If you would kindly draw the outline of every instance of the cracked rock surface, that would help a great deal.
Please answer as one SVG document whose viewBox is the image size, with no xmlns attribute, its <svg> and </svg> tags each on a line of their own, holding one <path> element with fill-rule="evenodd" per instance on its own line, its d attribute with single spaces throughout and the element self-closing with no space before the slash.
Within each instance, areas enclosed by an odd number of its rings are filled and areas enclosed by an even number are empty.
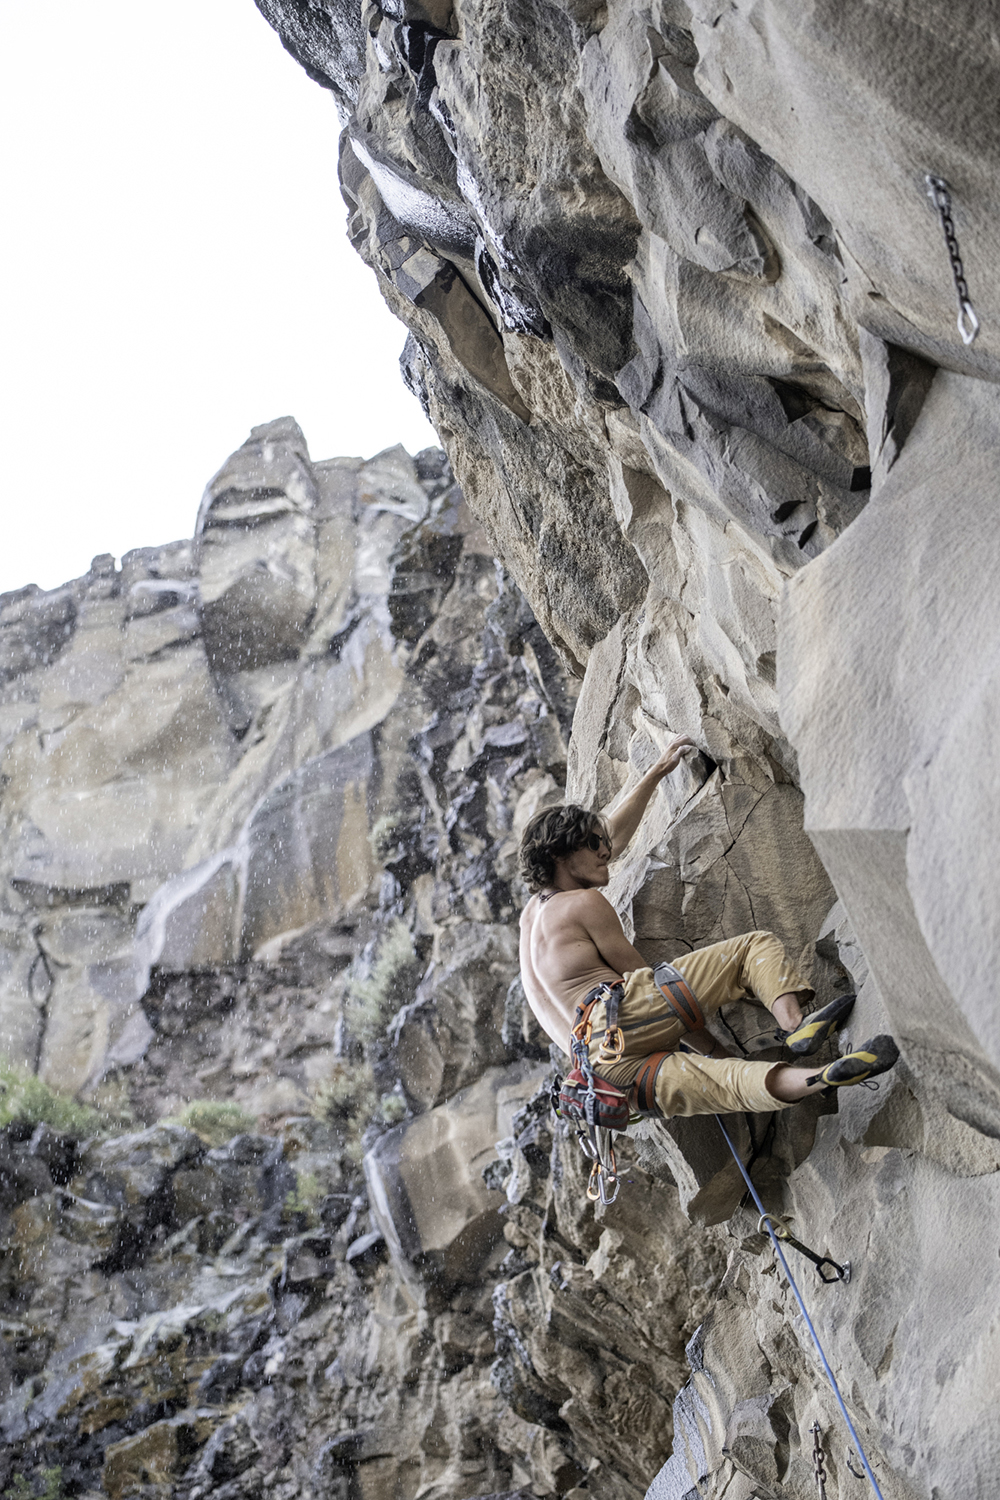
<svg viewBox="0 0 1000 1500">
<path fill-rule="evenodd" d="M 351 237 L 408 332 L 402 370 L 436 424 L 471 507 L 582 687 L 570 744 L 569 792 L 599 805 L 629 784 L 673 731 L 694 733 L 704 758 L 675 776 L 611 888 L 637 941 L 666 956 L 751 924 L 775 927 L 801 957 L 843 964 L 865 988 L 850 1033 L 895 1032 L 905 1063 L 877 1100 L 844 1101 L 844 1146 L 829 1149 L 830 1119 L 782 1190 L 821 1219 L 846 1213 L 850 1238 L 895 1267 L 878 1286 L 890 1328 L 912 1326 L 899 1242 L 879 1197 L 891 1179 L 907 1202 L 935 1329 L 973 1316 L 970 1350 L 991 1339 L 991 1253 L 980 1238 L 976 1193 L 991 1193 L 1000 1086 L 994 987 L 1000 928 L 992 855 L 997 839 L 995 617 L 998 369 L 997 18 L 982 7 L 793 6 L 784 0 L 512 3 L 260 0 L 284 43 L 334 95 L 344 125 L 339 163 Z M 881 1460 L 886 1491 L 922 1495 L 987 1486 L 990 1469 L 959 1360 L 936 1363 L 934 1416 L 888 1336 L 877 1355 L 854 1321 L 830 1315 L 835 1360 Z M 797 1393 L 753 1443 L 726 1443 L 723 1407 L 710 1418 L 715 1443 L 693 1444 L 669 1494 L 796 1493 L 804 1382 L 778 1359 L 768 1379 Z M 976 1253 L 978 1322 L 932 1265 L 933 1194 L 920 1185 L 926 1155 L 936 1171 L 959 1174 Z M 974 344 L 962 340 L 942 225 L 926 195 L 925 173 L 947 179 L 958 246 L 981 327 Z M 674 1157 L 683 1199 L 709 1217 L 721 1208 L 709 1183 Z M 756 1294 L 741 1273 L 725 1295 L 768 1344 Z M 887 1149 L 894 1164 L 865 1179 L 891 1118 L 911 1122 Z M 725 1354 L 708 1353 L 704 1378 L 723 1390 Z M 763 1391 L 734 1377 L 730 1413 Z"/>
<path fill-rule="evenodd" d="M 756 926 L 778 931 L 823 1001 L 851 987 L 860 999 L 837 1047 L 892 1030 L 903 1060 L 879 1085 L 765 1119 L 730 1122 L 767 1208 L 853 1275 L 823 1286 L 804 1260 L 794 1267 L 886 1500 L 991 1494 L 996 1468 L 1000 1048 L 996 1023 L 997 680 L 997 33 L 990 8 L 819 3 L 542 0 L 258 0 L 283 42 L 338 103 L 348 232 L 408 332 L 401 365 L 447 450 L 315 463 L 290 419 L 260 427 L 210 482 L 193 542 L 95 562 L 86 580 L 0 600 L 3 868 L 0 1021 L 8 1053 L 47 1082 L 133 1119 L 123 1135 L 14 1119 L 1 1136 L 5 1483 L 58 1467 L 68 1494 L 430 1500 L 808 1499 L 817 1422 L 832 1489 L 862 1494 L 857 1467 L 800 1315 L 711 1120 L 640 1123 L 621 1144 L 625 1183 L 610 1209 L 585 1205 L 583 1159 L 546 1108 L 554 1057 L 534 1029 L 515 975 L 516 837 L 533 810 L 563 796 L 605 807 L 683 730 L 700 749 L 664 783 L 607 893 L 652 961 Z M 961 342 L 941 225 L 924 193 L 928 170 L 947 178 L 980 337 Z M 728 1018 L 747 1049 L 776 1059 L 760 1010 L 747 1004 Z"/>
</svg>

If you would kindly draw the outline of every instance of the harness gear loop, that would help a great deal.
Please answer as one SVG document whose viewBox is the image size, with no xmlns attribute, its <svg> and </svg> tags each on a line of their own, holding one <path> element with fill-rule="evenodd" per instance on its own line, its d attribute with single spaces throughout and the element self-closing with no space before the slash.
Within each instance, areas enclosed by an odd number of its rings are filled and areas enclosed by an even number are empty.
<svg viewBox="0 0 1000 1500">
<path fill-rule="evenodd" d="M 571 1030 L 570 1036 L 588 1047 L 592 1036 L 592 1024 L 590 1018 L 590 1012 L 597 1001 L 593 1001 L 581 1013 L 582 1017 Z"/>
<path fill-rule="evenodd" d="M 602 999 L 605 1004 L 607 1025 L 598 1060 L 613 1063 L 624 1054 L 625 1040 L 618 1023 L 618 1012 L 623 993 L 621 985 L 604 984 L 593 990 L 578 1010 L 569 1037 L 571 1053 L 575 1066 L 553 1097 L 555 1112 L 574 1126 L 582 1150 L 592 1163 L 587 1190 L 588 1199 L 606 1204 L 614 1202 L 620 1187 L 612 1138 L 612 1128 L 624 1128 L 628 1121 L 627 1095 L 596 1074 L 589 1052 L 593 1031 L 591 1016 L 594 1006 Z"/>
<path fill-rule="evenodd" d="M 596 1057 L 597 1067 L 614 1065 L 625 1056 L 626 1040 L 617 1018 L 624 998 L 624 984 L 603 982 L 590 991 L 578 1007 L 569 1035 L 569 1048 L 574 1065 L 570 1072 L 552 1088 L 552 1105 L 555 1113 L 575 1130 L 583 1152 L 593 1164 L 586 1196 L 594 1202 L 613 1203 L 620 1187 L 611 1133 L 626 1129 L 631 1117 L 660 1115 L 655 1096 L 656 1079 L 663 1062 L 677 1047 L 646 1057 L 630 1088 L 622 1089 L 597 1072 L 589 1056 L 594 1032 L 592 1013 L 596 1004 L 604 1001 L 606 1026 Z M 684 1033 L 703 1029 L 706 1021 L 693 991 L 674 966 L 663 962 L 654 970 L 654 981 Z"/>
<path fill-rule="evenodd" d="M 765 1228 L 770 1228 L 774 1235 L 808 1258 L 816 1267 L 821 1280 L 828 1284 L 838 1281 L 849 1282 L 851 1275 L 851 1263 L 847 1262 L 842 1266 L 826 1256 L 820 1256 L 791 1234 L 788 1225 L 790 1221 L 787 1217 L 765 1214 L 758 1221 L 758 1232 L 762 1232 Z M 830 1268 L 834 1274 L 828 1275 L 823 1272 L 825 1267 Z"/>
</svg>

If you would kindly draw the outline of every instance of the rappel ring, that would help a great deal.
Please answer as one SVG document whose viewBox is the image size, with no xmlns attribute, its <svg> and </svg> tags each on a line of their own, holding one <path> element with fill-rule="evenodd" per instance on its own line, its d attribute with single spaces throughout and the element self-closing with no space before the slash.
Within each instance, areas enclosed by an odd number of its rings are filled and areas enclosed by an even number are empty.
<svg viewBox="0 0 1000 1500">
<path fill-rule="evenodd" d="M 980 322 L 971 304 L 967 299 L 960 300 L 957 326 L 964 344 L 968 346 L 972 344 L 977 336 L 980 328 Z"/>
</svg>

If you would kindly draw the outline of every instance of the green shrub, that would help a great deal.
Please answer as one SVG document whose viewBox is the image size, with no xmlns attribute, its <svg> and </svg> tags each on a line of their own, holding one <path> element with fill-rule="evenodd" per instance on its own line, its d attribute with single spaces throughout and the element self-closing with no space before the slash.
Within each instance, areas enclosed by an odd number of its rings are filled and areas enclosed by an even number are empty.
<svg viewBox="0 0 1000 1500">
<path fill-rule="evenodd" d="M 287 1214 L 303 1213 L 307 1215 L 311 1224 L 318 1222 L 318 1206 L 325 1194 L 316 1174 L 305 1172 L 297 1175 L 295 1188 L 285 1195 L 284 1208 Z"/>
<path fill-rule="evenodd" d="M 210 1147 L 220 1147 L 237 1135 L 254 1132 L 257 1126 L 257 1118 L 247 1112 L 237 1103 L 230 1101 L 195 1100 L 186 1105 L 167 1122 L 181 1125 L 195 1133 Z"/>
<path fill-rule="evenodd" d="M 3 1500 L 63 1500 L 62 1467 L 36 1469 L 33 1483 L 29 1482 L 24 1475 L 19 1473 L 13 1476 L 13 1484 L 3 1492 Z"/>
<path fill-rule="evenodd" d="M 400 1094 L 394 1092 L 383 1095 L 380 1102 L 380 1116 L 388 1125 L 396 1124 L 404 1118 L 407 1112 L 406 1102 Z"/>
<path fill-rule="evenodd" d="M 403 920 L 397 918 L 391 922 L 378 942 L 366 975 L 356 974 L 349 976 L 345 1015 L 350 1031 L 362 1042 L 372 1041 L 381 1034 L 392 1015 L 408 1000 L 419 971 L 419 963 L 409 928 Z"/>
<path fill-rule="evenodd" d="M 49 1087 L 35 1074 L 0 1057 L 0 1127 L 15 1121 L 30 1125 L 45 1124 L 80 1138 L 116 1128 L 122 1123 Z"/>
<path fill-rule="evenodd" d="M 352 1162 L 359 1164 L 363 1154 L 362 1139 L 369 1125 L 376 1119 L 391 1127 L 405 1117 L 408 1108 L 401 1095 L 395 1092 L 386 1093 L 379 1098 L 376 1093 L 372 1068 L 367 1062 L 352 1065 L 339 1064 L 334 1076 L 312 1087 L 312 1112 L 315 1118 L 342 1128 L 345 1153 Z"/>
<path fill-rule="evenodd" d="M 331 1124 L 350 1123 L 359 1119 L 363 1121 L 362 1132 L 374 1112 L 376 1105 L 376 1097 L 372 1069 L 366 1062 L 353 1065 L 339 1063 L 331 1077 L 315 1085 L 312 1090 L 312 1113 L 317 1118 Z"/>
<path fill-rule="evenodd" d="M 394 851 L 397 841 L 397 832 L 403 820 L 399 813 L 391 812 L 381 815 L 373 825 L 369 835 L 370 844 L 377 861 L 382 864 Z"/>
<path fill-rule="evenodd" d="M 398 917 L 388 924 L 367 961 L 356 960 L 344 977 L 343 1018 L 350 1036 L 367 1046 L 383 1034 L 391 1017 L 410 1000 L 422 969 L 408 925 Z M 406 1114 L 406 1103 L 396 1094 L 377 1095 L 371 1063 L 367 1060 L 354 1062 L 340 1061 L 330 1077 L 311 1089 L 313 1116 L 342 1128 L 347 1156 L 357 1163 L 361 1157 L 361 1140 L 367 1128 L 375 1119 L 393 1125 Z"/>
</svg>

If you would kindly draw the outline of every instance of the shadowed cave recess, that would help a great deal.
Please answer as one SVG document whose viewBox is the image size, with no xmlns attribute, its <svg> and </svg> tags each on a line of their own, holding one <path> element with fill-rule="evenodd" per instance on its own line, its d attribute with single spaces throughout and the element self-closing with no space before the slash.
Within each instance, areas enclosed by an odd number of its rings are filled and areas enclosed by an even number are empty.
<svg viewBox="0 0 1000 1500">
<path fill-rule="evenodd" d="M 588 1205 L 584 1159 L 547 1104 L 561 1057 L 536 1031 L 516 974 L 517 837 L 533 811 L 566 797 L 599 808 L 629 789 L 676 732 L 700 747 L 663 785 L 607 891 L 640 951 L 657 960 L 757 927 L 777 931 L 823 1001 L 855 988 L 860 998 L 839 1046 L 889 1030 L 903 1057 L 878 1088 L 728 1123 L 768 1209 L 853 1275 L 829 1286 L 793 1267 L 886 1500 L 990 1496 L 997 1466 L 1000 1117 L 997 704 L 1000 309 L 996 14 L 971 2 L 921 4 L 545 0 L 257 0 L 279 39 L 336 104 L 349 236 L 407 331 L 401 371 L 439 433 L 442 449 L 316 461 L 290 416 L 259 426 L 208 484 L 193 540 L 95 560 L 85 578 L 0 598 L 0 1323 L 0 1491 L 13 1496 L 244 1500 L 811 1500 L 818 1422 L 831 1497 L 867 1491 L 796 1305 L 713 1120 L 642 1121 L 620 1140 L 625 1182 L 614 1206 Z M 945 178 L 979 337 L 963 342 L 949 255 L 924 174 Z M 748 1048 L 770 1058 L 759 1009 L 744 1004 L 730 1019 Z"/>
</svg>

